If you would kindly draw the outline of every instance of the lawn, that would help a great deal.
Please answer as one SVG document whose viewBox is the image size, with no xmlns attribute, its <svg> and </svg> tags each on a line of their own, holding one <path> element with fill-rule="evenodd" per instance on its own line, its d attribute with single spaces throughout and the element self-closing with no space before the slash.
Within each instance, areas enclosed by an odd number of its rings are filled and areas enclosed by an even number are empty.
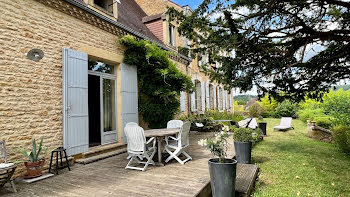
<svg viewBox="0 0 350 197">
<path fill-rule="evenodd" d="M 252 156 L 252 163 L 256 164 L 260 167 L 261 173 L 257 182 L 254 196 L 258 197 L 263 196 L 323 196 L 327 197 L 334 196 L 350 196 L 350 156 L 339 151 L 335 145 L 318 141 L 311 139 L 306 136 L 306 126 L 301 120 L 293 120 L 292 124 L 295 129 L 284 132 L 274 132 L 272 127 L 279 124 L 280 119 L 264 119 L 268 124 L 267 135 L 262 142 L 258 143 L 253 149 Z"/>
</svg>

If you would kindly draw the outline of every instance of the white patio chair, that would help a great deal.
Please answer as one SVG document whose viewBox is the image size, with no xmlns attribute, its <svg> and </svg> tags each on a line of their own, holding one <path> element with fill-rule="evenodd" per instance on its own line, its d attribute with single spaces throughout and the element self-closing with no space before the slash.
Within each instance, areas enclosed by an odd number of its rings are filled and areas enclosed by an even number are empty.
<svg viewBox="0 0 350 197">
<path fill-rule="evenodd" d="M 173 136 L 166 137 L 166 144 L 165 149 L 170 155 L 165 161 L 166 163 L 170 161 L 170 160 L 174 158 L 180 163 L 183 165 L 184 165 L 184 163 L 192 159 L 184 150 L 185 148 L 189 146 L 189 132 L 191 124 L 190 122 L 185 122 L 181 128 L 177 138 L 171 137 Z M 186 158 L 185 160 L 181 160 L 178 156 L 182 154 L 183 154 L 187 157 Z"/>
<path fill-rule="evenodd" d="M 282 117 L 280 123 L 280 125 L 274 127 L 274 130 L 283 131 L 285 131 L 289 129 L 293 129 L 295 128 L 291 126 L 292 121 L 292 117 Z"/>
<path fill-rule="evenodd" d="M 129 155 L 128 159 L 130 159 L 126 167 L 124 168 L 129 169 L 133 169 L 137 170 L 146 171 L 147 168 L 149 164 L 155 165 L 154 161 L 151 159 L 154 157 L 156 149 L 156 142 L 155 138 L 150 138 L 147 142 L 145 137 L 143 128 L 139 127 L 136 123 L 132 123 L 130 124 L 128 123 L 124 129 L 125 135 L 127 139 L 127 151 Z M 132 162 L 136 162 L 138 164 L 144 164 L 144 168 L 133 166 L 132 167 Z M 146 161 L 142 161 L 142 160 L 146 159 Z"/>
<path fill-rule="evenodd" d="M 0 187 L 3 187 L 6 183 L 10 183 L 14 192 L 16 193 L 18 191 L 16 190 L 12 177 L 13 173 L 14 174 L 16 167 L 13 163 L 9 163 L 7 158 L 6 145 L 5 141 L 0 141 L 0 162 L 3 160 L 3 163 L 0 163 L 0 182 Z"/>
<path fill-rule="evenodd" d="M 182 122 L 184 121 L 178 120 L 171 120 L 167 122 L 167 129 L 180 128 L 182 127 L 184 123 Z"/>
</svg>

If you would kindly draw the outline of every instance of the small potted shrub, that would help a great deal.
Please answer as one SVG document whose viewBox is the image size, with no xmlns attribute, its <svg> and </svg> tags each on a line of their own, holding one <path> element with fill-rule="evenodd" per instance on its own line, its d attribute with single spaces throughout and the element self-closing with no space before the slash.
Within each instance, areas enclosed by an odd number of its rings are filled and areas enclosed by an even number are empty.
<svg viewBox="0 0 350 197">
<path fill-rule="evenodd" d="M 37 145 L 35 138 L 32 141 L 32 150 L 28 151 L 21 149 L 19 152 L 23 154 L 28 160 L 24 162 L 24 166 L 25 165 L 27 170 L 27 174 L 25 178 L 33 178 L 41 176 L 42 174 L 43 167 L 45 163 L 45 157 L 48 153 L 47 148 L 42 145 L 43 143 L 43 139 L 41 139 L 39 146 L 38 148 Z"/>
<path fill-rule="evenodd" d="M 210 150 L 213 155 L 218 158 L 213 158 L 208 161 L 210 176 L 212 193 L 214 197 L 222 197 L 220 196 L 234 197 L 235 195 L 236 168 L 237 162 L 236 160 L 226 158 L 227 154 L 226 155 L 227 147 L 227 139 L 229 136 L 228 132 L 224 131 L 215 133 L 215 139 L 209 138 L 205 139 L 201 139 L 198 144 Z"/>
<path fill-rule="evenodd" d="M 234 128 L 234 133 L 233 135 L 235 151 L 236 155 L 236 159 L 238 163 L 250 163 L 251 161 L 251 157 L 252 143 L 254 140 L 255 135 L 256 135 L 252 129 L 248 128 L 236 128 L 235 130 Z"/>
</svg>

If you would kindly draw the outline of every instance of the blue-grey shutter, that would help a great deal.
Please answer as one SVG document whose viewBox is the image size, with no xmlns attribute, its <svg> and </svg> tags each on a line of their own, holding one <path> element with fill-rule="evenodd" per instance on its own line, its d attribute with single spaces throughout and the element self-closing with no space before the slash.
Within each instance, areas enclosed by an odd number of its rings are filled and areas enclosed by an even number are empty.
<svg viewBox="0 0 350 197">
<path fill-rule="evenodd" d="M 214 106 L 213 104 L 215 110 L 216 108 L 217 110 L 217 101 L 216 96 L 217 98 L 216 93 L 216 86 L 213 86 L 213 100 L 214 104 L 213 102 Z"/>
<path fill-rule="evenodd" d="M 180 94 L 180 109 L 183 113 L 185 110 L 185 92 L 181 91 Z"/>
<path fill-rule="evenodd" d="M 64 146 L 67 150 L 67 155 L 72 155 L 77 154 L 88 151 L 89 138 L 88 137 L 89 133 L 88 106 L 88 55 L 84 53 L 65 48 L 63 50 L 63 138 Z"/>
<path fill-rule="evenodd" d="M 221 111 L 222 110 L 221 107 L 222 106 L 221 99 L 221 93 L 219 85 L 217 88 L 217 98 L 218 110 Z"/>
<path fill-rule="evenodd" d="M 202 80 L 201 82 L 201 106 L 202 104 L 201 108 L 204 113 L 205 110 L 205 84 Z"/>
<path fill-rule="evenodd" d="M 227 97 L 226 90 L 223 90 L 223 109 L 226 110 L 227 108 Z"/>
<path fill-rule="evenodd" d="M 126 137 L 124 133 L 124 129 L 125 125 L 129 122 L 134 122 L 138 123 L 138 87 L 137 74 L 137 70 L 136 66 L 132 66 L 122 63 L 121 66 L 121 83 L 122 105 L 122 117 L 123 133 L 122 137 L 124 142 L 126 142 Z"/>
<path fill-rule="evenodd" d="M 210 108 L 210 98 L 209 83 L 211 82 L 207 81 L 206 84 L 206 104 L 208 111 Z"/>
<path fill-rule="evenodd" d="M 194 92 L 191 94 L 191 110 L 192 112 L 197 111 L 197 109 L 195 103 L 195 99 L 198 99 L 194 97 L 196 96 Z M 195 80 L 193 78 L 192 80 L 193 84 L 196 86 Z M 195 87 L 195 91 L 197 91 L 196 87 Z"/>
</svg>

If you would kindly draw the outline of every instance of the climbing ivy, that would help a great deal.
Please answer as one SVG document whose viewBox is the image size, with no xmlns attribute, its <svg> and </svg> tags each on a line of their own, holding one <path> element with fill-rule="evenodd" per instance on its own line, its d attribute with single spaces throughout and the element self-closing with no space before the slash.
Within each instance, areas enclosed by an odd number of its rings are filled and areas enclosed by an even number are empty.
<svg viewBox="0 0 350 197">
<path fill-rule="evenodd" d="M 138 100 L 139 108 L 144 120 L 148 123 L 150 128 L 161 128 L 166 126 L 167 121 L 171 120 L 179 110 L 179 103 L 180 91 L 192 92 L 194 88 L 191 78 L 178 70 L 175 63 L 171 62 L 168 57 L 170 52 L 160 49 L 157 45 L 145 40 L 141 40 L 137 41 L 134 37 L 128 35 L 121 38 L 121 43 L 126 47 L 124 61 L 127 64 L 137 66 L 138 79 L 139 85 L 139 96 Z"/>
</svg>

